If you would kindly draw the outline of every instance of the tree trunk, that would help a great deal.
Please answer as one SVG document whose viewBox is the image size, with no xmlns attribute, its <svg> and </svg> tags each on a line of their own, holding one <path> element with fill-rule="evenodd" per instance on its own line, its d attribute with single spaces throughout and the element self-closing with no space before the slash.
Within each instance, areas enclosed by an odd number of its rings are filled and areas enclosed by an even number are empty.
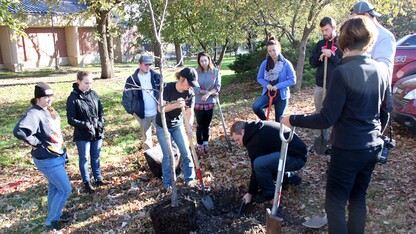
<svg viewBox="0 0 416 234">
<path fill-rule="evenodd" d="M 217 60 L 217 41 L 215 38 L 214 48 L 214 52 L 213 61 L 215 65 L 218 65 Z"/>
<path fill-rule="evenodd" d="M 302 83 L 303 70 L 305 61 L 306 51 L 306 47 L 307 39 L 306 41 L 302 40 L 301 42 L 297 41 L 297 51 L 298 57 L 297 64 L 295 69 L 296 75 L 296 84 L 294 87 L 294 92 L 298 92 L 301 89 Z"/>
<path fill-rule="evenodd" d="M 252 43 L 252 39 L 253 39 L 252 33 L 251 31 L 247 31 L 246 38 L 246 44 L 248 48 L 249 52 L 250 53 L 254 52 L 254 48 Z"/>
<path fill-rule="evenodd" d="M 154 41 L 153 44 L 154 56 L 155 62 L 155 66 L 157 67 L 161 67 L 161 63 L 162 51 L 161 47 L 158 43 Z"/>
<path fill-rule="evenodd" d="M 114 42 L 113 38 L 111 34 L 111 31 L 110 33 L 108 29 L 107 32 L 107 46 L 109 57 L 109 58 L 111 65 L 111 77 L 114 77 Z M 107 29 L 111 28 L 110 27 L 111 21 L 110 22 L 110 17 L 107 17 L 107 23 L 106 21 Z"/>
<path fill-rule="evenodd" d="M 177 66 L 181 67 L 184 66 L 182 53 L 182 49 L 181 44 L 175 41 L 174 43 L 175 47 L 175 51 L 176 59 Z"/>
<path fill-rule="evenodd" d="M 115 75 L 114 74 L 113 68 L 108 49 L 109 48 L 108 44 L 107 27 L 107 22 L 109 19 L 109 11 L 96 11 L 97 29 L 100 39 L 98 42 L 100 56 L 101 68 L 101 78 L 104 79 L 111 78 Z"/>
<path fill-rule="evenodd" d="M 204 52 L 205 50 L 207 53 L 207 48 L 205 44 L 199 39 L 198 40 L 198 41 L 201 46 Z"/>
<path fill-rule="evenodd" d="M 221 68 L 222 62 L 223 59 L 227 48 L 229 42 L 229 38 L 226 38 L 225 44 L 222 47 L 222 48 L 219 58 L 217 62 L 218 68 Z"/>
</svg>

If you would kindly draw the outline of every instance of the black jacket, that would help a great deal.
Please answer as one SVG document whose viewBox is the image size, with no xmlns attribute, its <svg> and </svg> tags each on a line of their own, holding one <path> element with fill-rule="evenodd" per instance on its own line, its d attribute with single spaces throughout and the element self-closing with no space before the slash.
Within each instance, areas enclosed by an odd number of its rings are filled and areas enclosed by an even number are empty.
<svg viewBox="0 0 416 234">
<path fill-rule="evenodd" d="M 134 74 L 127 78 L 123 93 L 122 100 L 122 104 L 125 110 L 130 114 L 136 113 L 137 116 L 143 119 L 145 116 L 145 111 L 143 97 L 143 90 L 138 90 L 138 86 L 142 86 L 138 77 L 139 69 L 137 69 Z M 157 100 L 159 98 L 160 80 L 160 75 L 154 71 L 150 69 L 151 76 L 151 80 L 152 86 L 154 90 L 154 96 Z"/>
<path fill-rule="evenodd" d="M 327 79 L 326 88 L 330 87 L 329 86 L 329 82 L 332 78 L 332 72 L 335 68 L 340 62 L 343 56 L 342 52 L 338 47 L 337 40 L 336 36 L 333 41 L 320 40 L 315 46 L 313 50 L 309 59 L 310 66 L 317 69 L 315 75 L 316 81 L 316 85 L 323 88 L 324 66 L 324 61 L 319 61 L 319 58 L 322 53 L 323 46 L 333 50 L 333 55 L 328 58 L 327 69 Z"/>
<path fill-rule="evenodd" d="M 253 165 L 256 158 L 262 156 L 270 154 L 276 152 L 280 152 L 282 142 L 280 138 L 280 124 L 276 122 L 265 121 L 257 120 L 259 121 L 247 122 L 244 129 L 243 144 L 248 151 L 248 155 L 251 161 L 252 173 L 249 186 L 249 194 L 256 194 L 258 189 L 258 185 L 256 179 L 256 177 Z M 289 144 L 288 147 L 287 155 L 296 158 L 303 160 L 306 162 L 307 158 L 307 148 L 304 142 L 295 134 Z M 283 133 L 287 139 L 289 136 L 289 132 Z"/>
<path fill-rule="evenodd" d="M 382 145 L 383 141 L 380 136 L 383 129 L 382 122 L 388 122 L 382 118 L 388 118 L 388 115 L 380 115 L 382 109 L 386 111 L 388 94 L 388 75 L 387 67 L 379 63 L 365 55 L 357 55 L 343 58 L 342 63 L 333 71 L 334 79 L 330 85 L 320 113 L 311 115 L 290 115 L 290 125 L 316 129 L 325 129 L 333 125 L 333 129 L 331 135 L 331 143 L 336 147 L 343 149 L 362 149 Z"/>
<path fill-rule="evenodd" d="M 87 141 L 100 139 L 104 138 L 104 124 L 105 122 L 103 108 L 100 99 L 98 95 L 95 91 L 91 90 L 84 93 L 78 88 L 78 84 L 74 82 L 73 86 L 73 90 L 69 96 L 67 100 L 67 115 L 68 125 L 74 126 L 73 141 Z"/>
</svg>

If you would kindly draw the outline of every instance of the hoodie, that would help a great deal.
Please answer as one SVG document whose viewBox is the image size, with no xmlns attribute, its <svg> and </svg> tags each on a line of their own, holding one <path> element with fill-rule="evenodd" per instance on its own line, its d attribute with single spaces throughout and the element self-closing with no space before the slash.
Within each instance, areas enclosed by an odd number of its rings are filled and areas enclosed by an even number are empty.
<svg viewBox="0 0 416 234">
<path fill-rule="evenodd" d="M 245 128 L 243 139 L 243 144 L 248 151 L 248 155 L 251 161 L 252 173 L 250 181 L 249 190 L 249 194 L 257 194 L 258 186 L 253 165 L 256 158 L 276 152 L 280 152 L 282 142 L 280 138 L 280 123 L 276 122 L 264 121 L 258 120 L 256 121 L 246 123 Z M 287 155 L 304 160 L 306 163 L 307 155 L 307 148 L 304 142 L 295 134 L 294 135 L 292 141 L 289 143 L 288 148 Z M 285 132 L 284 135 L 286 138 L 289 137 L 290 132 Z"/>
</svg>

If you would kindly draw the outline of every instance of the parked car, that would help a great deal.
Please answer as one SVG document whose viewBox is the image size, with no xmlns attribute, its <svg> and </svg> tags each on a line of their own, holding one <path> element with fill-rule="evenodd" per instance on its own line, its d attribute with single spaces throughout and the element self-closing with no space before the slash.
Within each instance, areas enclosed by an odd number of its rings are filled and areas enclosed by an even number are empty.
<svg viewBox="0 0 416 234">
<path fill-rule="evenodd" d="M 416 33 L 414 34 L 410 34 L 405 36 L 396 42 L 396 46 L 416 46 Z"/>
<path fill-rule="evenodd" d="M 396 46 L 396 52 L 394 60 L 394 64 L 392 80 L 393 85 L 400 79 L 411 75 L 416 73 L 416 34 L 412 34 L 404 37 L 397 41 Z"/>
<path fill-rule="evenodd" d="M 393 88 L 393 119 L 397 122 L 409 128 L 413 134 L 416 134 L 416 74 L 401 79 L 396 82 Z"/>
</svg>

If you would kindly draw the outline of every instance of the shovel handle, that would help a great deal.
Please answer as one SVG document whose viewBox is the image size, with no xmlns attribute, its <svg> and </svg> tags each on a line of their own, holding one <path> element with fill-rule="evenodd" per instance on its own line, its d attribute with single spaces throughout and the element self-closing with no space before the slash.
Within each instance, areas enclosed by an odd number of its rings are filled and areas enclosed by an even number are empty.
<svg viewBox="0 0 416 234">
<path fill-rule="evenodd" d="M 217 94 L 214 98 L 216 101 L 218 105 L 220 117 L 221 119 L 224 132 L 225 137 L 227 142 L 229 151 L 232 151 L 232 148 L 231 141 L 227 133 L 227 129 L 225 123 L 225 121 L 222 110 L 220 103 L 219 97 Z"/>
<path fill-rule="evenodd" d="M 271 107 L 273 103 L 273 101 L 277 94 L 277 90 L 273 92 L 275 93 L 272 96 L 272 92 L 274 91 L 268 90 L 268 94 L 269 100 L 267 112 L 266 121 L 269 120 L 269 116 L 271 111 Z"/>
<path fill-rule="evenodd" d="M 326 91 L 327 75 L 327 69 L 328 57 L 325 56 L 324 61 L 324 70 L 323 85 L 323 99 L 321 100 L 324 100 L 326 96 Z"/>
<path fill-rule="evenodd" d="M 276 181 L 276 185 L 273 203 L 272 212 L 271 212 L 274 217 L 277 213 L 277 210 L 280 204 L 281 193 L 281 189 L 283 180 L 283 175 L 285 171 L 285 167 L 287 152 L 289 142 L 293 139 L 294 131 L 295 127 L 292 127 L 288 138 L 285 138 L 284 134 L 284 130 L 285 126 L 282 124 L 280 124 L 279 134 L 282 142 L 281 146 L 280 159 L 279 157 L 278 171 Z"/>
<path fill-rule="evenodd" d="M 203 182 L 201 171 L 200 172 L 199 160 L 198 160 L 194 144 L 193 143 L 193 137 L 191 134 L 187 137 L 189 137 L 189 141 L 191 150 L 192 151 L 191 154 L 192 154 L 195 165 L 196 173 L 197 171 L 197 176 L 200 182 L 203 189 L 205 188 Z M 190 128 L 187 116 L 186 115 L 186 111 L 184 106 L 181 108 L 184 121 L 185 128 L 187 133 L 191 132 L 190 131 Z"/>
<path fill-rule="evenodd" d="M 291 128 L 290 133 L 288 138 L 286 139 L 284 135 L 284 127 L 286 127 L 282 124 L 280 124 L 279 135 L 280 133 L 280 138 L 283 144 L 284 143 L 288 143 L 293 139 L 294 131 L 295 128 L 293 127 Z M 282 117 L 281 118 L 282 120 Z"/>
</svg>

